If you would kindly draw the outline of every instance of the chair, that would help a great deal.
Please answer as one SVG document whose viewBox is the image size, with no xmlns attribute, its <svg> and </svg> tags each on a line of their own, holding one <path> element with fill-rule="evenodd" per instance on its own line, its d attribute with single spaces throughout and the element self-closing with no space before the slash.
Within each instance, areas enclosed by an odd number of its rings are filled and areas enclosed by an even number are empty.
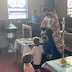
<svg viewBox="0 0 72 72">
<path fill-rule="evenodd" d="M 28 25 L 24 24 L 22 24 L 22 30 L 23 38 L 32 38 L 32 27 Z"/>
</svg>

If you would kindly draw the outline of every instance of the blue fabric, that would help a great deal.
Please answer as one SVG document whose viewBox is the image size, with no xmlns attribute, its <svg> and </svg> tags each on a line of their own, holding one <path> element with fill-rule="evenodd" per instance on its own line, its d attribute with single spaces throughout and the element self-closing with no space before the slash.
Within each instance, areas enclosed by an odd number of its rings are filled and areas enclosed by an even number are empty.
<svg viewBox="0 0 72 72">
<path fill-rule="evenodd" d="M 45 55 L 49 54 L 53 54 L 53 49 L 55 46 L 52 40 L 48 39 L 50 40 L 44 42 L 43 44 L 44 52 Z"/>
<path fill-rule="evenodd" d="M 50 54 L 52 54 L 54 58 L 58 58 L 62 56 L 61 55 L 57 49 L 54 43 L 52 36 L 52 30 L 51 29 L 47 29 L 46 32 L 47 32 L 48 40 L 49 41 L 45 41 L 43 44 L 44 52 L 45 55 Z"/>
<path fill-rule="evenodd" d="M 34 23 L 40 23 L 41 22 L 41 18 L 38 16 L 32 16 L 31 21 Z"/>
</svg>

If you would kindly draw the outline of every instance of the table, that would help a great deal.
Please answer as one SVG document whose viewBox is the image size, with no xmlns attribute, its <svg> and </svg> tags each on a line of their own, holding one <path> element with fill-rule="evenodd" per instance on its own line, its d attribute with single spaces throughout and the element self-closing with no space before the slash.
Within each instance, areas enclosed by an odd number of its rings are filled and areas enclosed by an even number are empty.
<svg viewBox="0 0 72 72">
<path fill-rule="evenodd" d="M 22 58 L 27 52 L 28 54 L 31 50 L 31 49 L 33 46 L 34 45 L 33 38 L 18 38 L 20 39 L 16 39 L 15 42 L 13 50 L 17 50 L 17 52 L 19 48 L 21 54 L 22 54 Z M 43 41 L 39 36 L 40 43 L 41 43 L 42 45 Z M 18 53 L 17 55 L 17 60 L 18 58 Z M 19 46 L 20 46 L 21 47 L 19 47 Z"/>
<path fill-rule="evenodd" d="M 12 49 L 17 50 L 18 50 L 18 47 L 20 50 L 21 55 L 22 53 L 22 58 L 26 52 L 27 53 L 31 51 L 31 49 L 29 45 L 33 45 L 33 39 L 31 38 L 20 38 L 15 40 L 14 48 Z M 19 47 L 19 46 L 20 46 L 21 47 Z"/>
<path fill-rule="evenodd" d="M 52 72 L 72 72 L 72 56 L 68 56 L 70 57 L 66 57 L 66 61 L 70 64 L 65 66 L 60 66 L 57 62 L 61 61 L 60 60 L 60 59 L 53 60 L 45 62 L 42 66 L 42 67 L 47 69 L 51 71 Z"/>
</svg>

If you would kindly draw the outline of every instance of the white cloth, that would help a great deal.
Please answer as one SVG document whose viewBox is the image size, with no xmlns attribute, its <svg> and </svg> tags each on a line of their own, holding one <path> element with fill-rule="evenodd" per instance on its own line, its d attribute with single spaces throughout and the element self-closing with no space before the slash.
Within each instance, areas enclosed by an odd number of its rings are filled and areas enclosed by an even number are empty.
<svg viewBox="0 0 72 72">
<path fill-rule="evenodd" d="M 21 48 L 20 51 L 21 49 L 22 58 L 25 54 L 26 53 L 27 53 L 31 51 L 31 49 L 27 44 L 23 43 L 21 43 L 23 42 L 18 39 L 16 39 L 14 46 L 14 50 L 18 48 L 20 44 Z"/>
<path fill-rule="evenodd" d="M 26 44 L 25 44 L 21 46 L 22 50 L 21 48 L 22 52 L 21 50 L 22 54 L 22 59 L 25 54 L 30 52 L 31 50 L 31 48 Z"/>
<path fill-rule="evenodd" d="M 41 27 L 45 27 L 48 28 L 46 27 L 51 28 L 51 23 L 50 25 L 51 18 L 50 18 L 46 16 L 44 19 L 42 25 L 41 23 Z M 44 23 L 45 23 L 45 24 L 44 25 Z"/>
<path fill-rule="evenodd" d="M 63 64 L 60 64 L 61 59 L 62 58 L 58 59 L 47 61 L 40 67 L 50 70 L 50 72 L 72 72 L 72 56 L 68 56 L 70 57 L 66 57 L 65 59 L 68 64 L 69 65 L 63 66 Z"/>
<path fill-rule="evenodd" d="M 34 46 L 31 52 L 33 56 L 33 64 L 38 65 L 41 63 L 41 59 L 42 55 L 44 52 L 43 48 L 40 44 L 39 46 Z"/>
</svg>

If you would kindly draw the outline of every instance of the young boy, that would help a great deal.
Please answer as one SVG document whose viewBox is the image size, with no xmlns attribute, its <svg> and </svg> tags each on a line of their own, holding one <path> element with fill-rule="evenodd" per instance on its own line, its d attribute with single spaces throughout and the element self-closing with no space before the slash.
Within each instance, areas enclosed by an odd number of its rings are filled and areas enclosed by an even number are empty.
<svg viewBox="0 0 72 72">
<path fill-rule="evenodd" d="M 39 42 L 39 38 L 37 37 L 35 37 L 34 40 L 34 46 L 31 52 L 33 56 L 33 66 L 35 70 L 35 72 L 41 72 L 39 68 L 40 68 L 41 61 L 42 55 L 44 52 L 43 48 L 40 44 Z"/>
<path fill-rule="evenodd" d="M 30 54 L 26 54 L 23 58 L 24 68 L 23 66 L 23 71 L 26 72 L 34 72 L 34 69 L 31 63 L 32 61 L 32 55 Z"/>
</svg>

